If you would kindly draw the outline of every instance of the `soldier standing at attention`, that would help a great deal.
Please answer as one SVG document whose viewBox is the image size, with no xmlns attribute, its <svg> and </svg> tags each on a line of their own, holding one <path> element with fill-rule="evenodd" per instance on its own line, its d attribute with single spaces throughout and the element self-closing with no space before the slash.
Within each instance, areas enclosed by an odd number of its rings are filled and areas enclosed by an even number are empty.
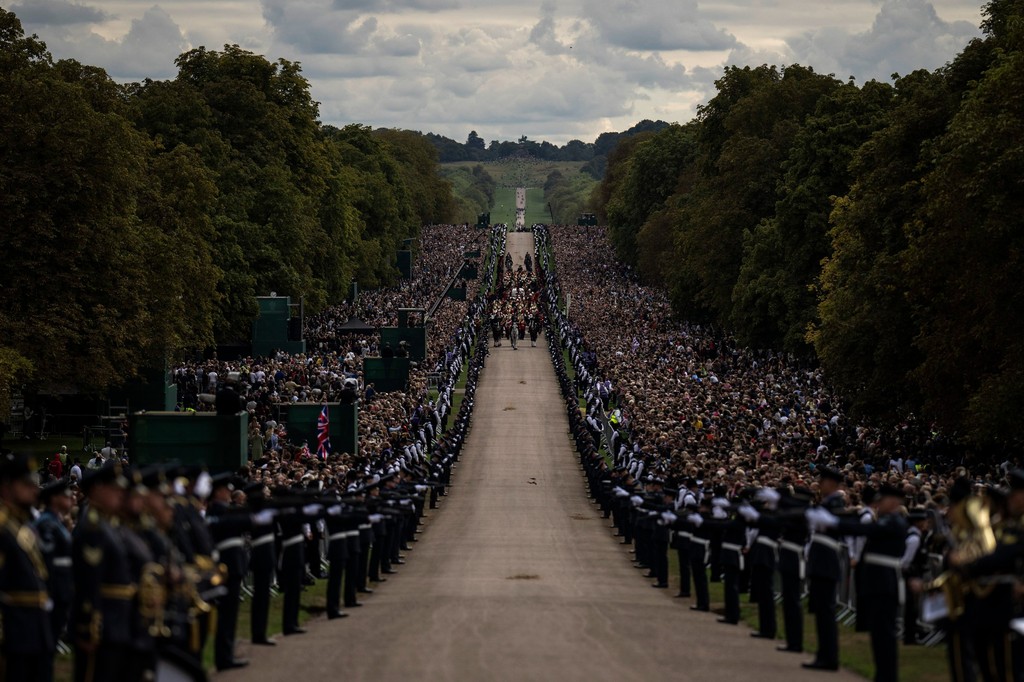
<svg viewBox="0 0 1024 682">
<path fill-rule="evenodd" d="M 218 615 L 214 642 L 215 664 L 219 671 L 247 666 L 249 661 L 235 657 L 234 648 L 242 581 L 248 568 L 242 533 L 251 527 L 249 516 L 231 508 L 231 496 L 235 489 L 231 473 L 213 477 L 211 494 L 206 517 L 220 562 L 227 567 L 226 592 L 217 603 Z"/>
<path fill-rule="evenodd" d="M 4 680 L 52 680 L 54 644 L 50 612 L 52 605 L 46 589 L 47 571 L 35 531 L 29 524 L 30 512 L 36 501 L 39 489 L 35 473 L 35 463 L 26 456 L 11 453 L 0 459 L 0 624 L 3 636 L 0 645 L 4 665 L 0 669 Z"/>
<path fill-rule="evenodd" d="M 802 665 L 806 668 L 836 671 L 839 667 L 838 632 L 835 616 L 838 584 L 841 576 L 840 559 L 840 534 L 833 528 L 812 533 L 807 563 L 807 576 L 809 580 L 809 609 L 815 616 L 818 645 L 818 651 L 814 660 Z M 843 474 L 837 470 L 827 467 L 821 467 L 819 489 L 821 497 L 819 507 L 833 514 L 841 513 L 846 505 L 842 495 Z"/>
<path fill-rule="evenodd" d="M 904 587 L 902 571 L 902 558 L 905 548 L 908 525 L 900 511 L 905 496 L 900 488 L 883 484 L 878 492 L 877 521 L 864 523 L 859 520 L 842 520 L 823 508 L 808 511 L 808 520 L 812 528 L 837 529 L 841 534 L 867 537 L 861 558 L 864 572 L 862 586 L 864 593 L 864 623 L 870 635 L 871 646 L 876 668 L 875 682 L 895 682 L 898 678 L 898 654 L 897 619 L 904 600 Z"/>
<path fill-rule="evenodd" d="M 49 577 L 47 583 L 49 593 L 53 603 L 51 619 L 53 637 L 55 644 L 62 636 L 67 626 L 73 595 L 72 552 L 72 538 L 66 522 L 74 502 L 70 494 L 68 481 L 63 479 L 44 486 L 39 493 L 40 502 L 44 505 L 45 509 L 35 521 L 35 527 L 40 539 L 40 547 L 45 560 Z"/>
<path fill-rule="evenodd" d="M 250 564 L 253 576 L 250 630 L 252 643 L 256 645 L 275 646 L 277 642 L 267 637 L 270 602 L 270 592 L 277 561 L 277 555 L 275 541 L 275 527 L 268 518 L 268 522 L 255 524 L 252 530 Z M 259 482 L 246 486 L 245 491 L 250 505 L 255 509 L 261 508 L 267 497 L 267 491 L 263 483 Z"/>
<path fill-rule="evenodd" d="M 78 682 L 125 679 L 129 649 L 132 639 L 132 613 L 137 586 L 132 582 L 129 558 L 120 533 L 117 515 L 122 507 L 127 481 L 122 474 L 120 464 L 112 462 L 87 473 L 82 482 L 89 508 L 73 535 L 74 600 L 72 608 L 71 627 L 74 649 L 74 679 Z"/>
</svg>

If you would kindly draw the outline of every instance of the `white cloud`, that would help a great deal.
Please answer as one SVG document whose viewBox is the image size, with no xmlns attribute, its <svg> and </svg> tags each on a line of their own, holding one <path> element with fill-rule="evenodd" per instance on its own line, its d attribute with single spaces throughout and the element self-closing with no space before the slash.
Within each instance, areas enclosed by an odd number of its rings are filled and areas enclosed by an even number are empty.
<svg viewBox="0 0 1024 682">
<path fill-rule="evenodd" d="M 132 20 L 128 32 L 119 39 L 110 40 L 87 28 L 65 26 L 49 31 L 41 31 L 49 49 L 58 58 L 73 58 L 85 64 L 101 66 L 114 78 L 120 80 L 139 80 L 149 77 L 157 79 L 171 77 L 176 73 L 175 58 L 190 47 L 180 28 L 168 14 L 157 5 L 147 10 L 141 17 Z"/>
<path fill-rule="evenodd" d="M 642 118 L 688 121 L 698 105 L 714 94 L 713 84 L 724 64 L 801 63 L 842 78 L 852 74 L 860 80 L 945 64 L 977 33 L 978 0 L 837 0 L 824 4 L 779 0 L 550 0 L 163 0 L 154 8 L 151 0 L 18 0 L 14 8 L 30 32 L 38 32 L 57 58 L 70 57 L 103 67 L 117 79 L 166 78 L 175 75 L 174 57 L 199 44 L 215 50 L 230 42 L 268 57 L 301 62 L 324 121 L 340 126 L 352 122 L 436 132 L 462 141 L 472 128 L 489 140 L 527 136 L 559 143 L 575 138 L 591 140 L 603 131 L 625 129 Z"/>
<path fill-rule="evenodd" d="M 886 80 L 894 73 L 905 74 L 920 68 L 934 69 L 951 60 L 980 30 L 966 21 L 946 22 L 939 17 L 933 5 L 925 0 L 887 0 L 882 3 L 871 27 L 867 31 L 855 32 L 838 26 L 823 27 L 792 38 L 788 42 L 791 55 L 800 63 L 810 65 L 822 73 L 835 73 L 840 79 L 852 75 L 859 80 L 877 79 Z"/>
</svg>

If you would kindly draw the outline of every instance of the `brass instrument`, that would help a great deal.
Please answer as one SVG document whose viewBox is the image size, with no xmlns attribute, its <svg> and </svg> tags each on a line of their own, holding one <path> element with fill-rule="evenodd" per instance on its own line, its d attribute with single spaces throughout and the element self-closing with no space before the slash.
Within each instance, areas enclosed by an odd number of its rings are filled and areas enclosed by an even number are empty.
<svg viewBox="0 0 1024 682">
<path fill-rule="evenodd" d="M 991 522 L 991 512 L 988 498 L 970 496 L 949 509 L 948 518 L 950 540 L 953 546 L 951 553 L 958 565 L 965 565 L 990 554 L 995 550 L 997 541 Z M 945 598 L 949 619 L 955 621 L 963 614 L 969 594 L 984 599 L 994 588 L 993 584 L 984 584 L 966 578 L 957 570 L 948 570 L 924 586 L 927 591 L 941 589 Z"/>
<path fill-rule="evenodd" d="M 168 596 L 165 580 L 165 567 L 157 563 L 150 562 L 144 565 L 140 580 L 138 596 L 140 614 L 145 621 L 149 623 L 149 634 L 154 637 L 170 637 L 170 631 L 165 622 L 165 607 Z"/>
</svg>

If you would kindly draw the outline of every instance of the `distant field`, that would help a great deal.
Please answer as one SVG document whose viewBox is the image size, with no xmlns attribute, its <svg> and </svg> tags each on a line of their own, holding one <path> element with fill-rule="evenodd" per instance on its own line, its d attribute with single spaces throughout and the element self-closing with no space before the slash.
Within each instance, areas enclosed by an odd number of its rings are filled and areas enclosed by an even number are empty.
<svg viewBox="0 0 1024 682">
<path fill-rule="evenodd" d="M 558 170 L 564 175 L 571 176 L 579 173 L 584 164 L 583 162 L 553 162 L 535 160 L 527 161 L 513 161 L 498 162 L 476 162 L 470 161 L 442 164 L 442 168 L 449 167 L 470 169 L 477 165 L 482 165 L 494 179 L 498 186 L 507 185 L 512 187 L 521 186 L 542 188 L 549 174 L 554 170 Z"/>
<path fill-rule="evenodd" d="M 473 161 L 462 161 L 450 164 L 441 164 L 441 169 L 455 170 L 460 169 L 470 170 L 478 165 L 483 167 L 498 186 L 495 192 L 495 203 L 490 209 L 490 221 L 515 224 L 515 187 L 526 187 L 526 225 L 551 221 L 551 215 L 544 197 L 544 185 L 551 173 L 557 170 L 565 177 L 572 188 L 570 198 L 566 203 L 564 190 L 556 194 L 560 197 L 553 202 L 557 220 L 573 221 L 579 212 L 585 209 L 585 204 L 595 182 L 590 176 L 581 175 L 580 170 L 585 164 L 580 161 L 563 161 L 511 160 L 509 161 L 484 163 Z M 468 190 L 456 182 L 454 187 L 456 195 Z M 458 172 L 453 175 L 467 177 L 466 173 Z M 463 213 L 470 213 L 468 208 Z M 462 203 L 467 204 L 464 197 Z"/>
<path fill-rule="evenodd" d="M 491 212 L 491 223 L 506 223 L 512 227 L 515 222 L 515 187 L 511 186 L 507 187 L 499 186 L 495 193 L 495 202 Z M 536 223 L 546 223 L 550 221 L 542 187 L 527 187 L 526 226 Z"/>
</svg>

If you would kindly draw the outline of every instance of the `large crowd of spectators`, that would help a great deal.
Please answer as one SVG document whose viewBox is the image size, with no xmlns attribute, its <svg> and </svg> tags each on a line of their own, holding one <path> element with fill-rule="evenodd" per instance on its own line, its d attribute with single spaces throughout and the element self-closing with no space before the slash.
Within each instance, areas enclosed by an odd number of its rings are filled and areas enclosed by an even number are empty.
<svg viewBox="0 0 1024 682">
<path fill-rule="evenodd" d="M 274 476 L 320 476 L 322 464 L 313 472 L 299 463 L 313 462 L 316 446 L 289 437 L 284 407 L 294 403 L 350 402 L 359 398 L 359 458 L 352 453 L 334 453 L 323 473 L 332 476 L 331 465 L 343 471 L 373 462 L 382 465 L 392 464 L 428 424 L 433 433 L 451 402 L 451 394 L 432 397 L 427 376 L 435 377 L 438 390 L 454 384 L 469 348 L 473 317 L 481 315 L 481 305 L 446 298 L 447 287 L 466 261 L 463 253 L 479 251 L 482 257 L 468 259 L 478 266 L 487 248 L 488 232 L 465 225 L 424 226 L 409 279 L 392 286 L 360 293 L 355 303 L 346 302 L 309 317 L 304 328 L 308 351 L 296 355 L 278 351 L 271 357 L 247 357 L 234 361 L 213 360 L 178 366 L 173 373 L 181 410 L 212 411 L 217 388 L 230 376 L 246 410 L 250 413 L 250 449 L 254 462 L 272 461 Z M 397 325 L 399 308 L 418 308 L 428 312 L 438 302 L 430 319 L 426 362 L 414 364 L 406 391 L 380 392 L 364 381 L 363 358 L 381 355 L 378 327 Z M 354 317 L 364 323 L 364 329 L 347 332 L 340 328 Z M 423 325 L 425 319 L 410 319 L 408 325 Z"/>
<path fill-rule="evenodd" d="M 550 277 L 549 288 L 571 304 L 565 331 L 578 380 L 593 411 L 599 410 L 624 437 L 617 441 L 619 461 L 630 460 L 635 470 L 678 480 L 691 476 L 735 492 L 749 486 L 774 486 L 784 482 L 815 487 L 816 469 L 828 465 L 842 470 L 849 477 L 851 504 L 864 484 L 886 482 L 902 487 L 917 505 L 943 503 L 953 479 L 968 473 L 978 486 L 996 485 L 1017 462 L 1004 455 L 974 451 L 963 447 L 913 415 L 906 415 L 893 426 L 880 426 L 851 417 L 818 366 L 775 352 L 742 347 L 728 332 L 712 326 L 683 322 L 674 317 L 665 291 L 643 284 L 632 270 L 617 261 L 603 228 L 559 226 L 550 229 L 550 242 L 558 272 Z"/>
</svg>

